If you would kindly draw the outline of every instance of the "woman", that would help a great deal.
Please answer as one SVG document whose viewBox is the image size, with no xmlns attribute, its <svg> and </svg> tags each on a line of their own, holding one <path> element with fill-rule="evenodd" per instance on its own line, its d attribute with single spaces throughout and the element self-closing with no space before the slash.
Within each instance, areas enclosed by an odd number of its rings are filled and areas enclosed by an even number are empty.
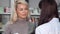
<svg viewBox="0 0 60 34">
<path fill-rule="evenodd" d="M 11 21 L 12 21 L 11 24 L 7 25 L 7 28 L 6 26 L 5 30 L 3 34 L 29 34 L 34 30 L 30 30 L 34 27 L 30 26 L 30 22 L 26 19 L 28 19 L 29 8 L 27 2 L 22 0 L 17 0 L 19 1 L 16 1 L 15 7 L 15 11 L 12 16 L 13 17 Z M 32 23 L 31 24 L 32 26 Z"/>
<path fill-rule="evenodd" d="M 41 9 L 41 13 L 40 18 L 39 25 L 36 29 L 35 34 L 60 34 L 60 26 L 58 14 L 57 4 L 56 4 L 55 0 L 41 0 L 39 3 L 39 8 Z"/>
</svg>

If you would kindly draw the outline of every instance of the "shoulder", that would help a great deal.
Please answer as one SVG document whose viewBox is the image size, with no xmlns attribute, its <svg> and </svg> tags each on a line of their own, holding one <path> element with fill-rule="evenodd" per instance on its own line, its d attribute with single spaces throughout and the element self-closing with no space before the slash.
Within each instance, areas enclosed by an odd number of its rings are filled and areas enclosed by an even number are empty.
<svg viewBox="0 0 60 34">
<path fill-rule="evenodd" d="M 52 22 L 59 22 L 59 18 L 53 18 L 49 21 Z"/>
<path fill-rule="evenodd" d="M 10 28 L 11 28 L 12 24 L 7 24 L 6 26 L 5 24 L 5 29 Z"/>
<path fill-rule="evenodd" d="M 44 23 L 46 24 L 43 24 L 37 27 L 36 30 L 40 30 L 45 29 L 49 27 L 49 23 Z"/>
<path fill-rule="evenodd" d="M 53 18 L 52 20 L 48 22 L 37 27 L 37 29 L 48 27 L 49 27 L 55 24 L 59 24 L 59 19 L 57 18 Z"/>
<path fill-rule="evenodd" d="M 4 29 L 11 29 L 13 26 L 14 25 L 12 21 L 9 21 L 5 24 Z"/>
<path fill-rule="evenodd" d="M 8 21 L 5 25 L 5 27 L 9 27 L 13 25 L 13 22 L 12 21 Z"/>
<path fill-rule="evenodd" d="M 49 22 L 44 24 L 43 24 L 39 26 L 36 28 L 36 32 L 39 31 L 37 32 L 48 31 L 50 29 L 51 25 Z"/>
</svg>

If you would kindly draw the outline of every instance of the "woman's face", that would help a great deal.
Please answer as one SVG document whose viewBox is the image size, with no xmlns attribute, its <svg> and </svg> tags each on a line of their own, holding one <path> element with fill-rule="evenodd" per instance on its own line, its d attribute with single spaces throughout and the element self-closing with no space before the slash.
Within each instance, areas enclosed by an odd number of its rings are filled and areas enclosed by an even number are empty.
<svg viewBox="0 0 60 34">
<path fill-rule="evenodd" d="M 28 15 L 28 10 L 29 12 L 28 7 L 26 4 L 18 4 L 17 6 L 17 10 L 16 11 L 19 18 L 23 18 L 23 19 L 27 17 Z"/>
</svg>

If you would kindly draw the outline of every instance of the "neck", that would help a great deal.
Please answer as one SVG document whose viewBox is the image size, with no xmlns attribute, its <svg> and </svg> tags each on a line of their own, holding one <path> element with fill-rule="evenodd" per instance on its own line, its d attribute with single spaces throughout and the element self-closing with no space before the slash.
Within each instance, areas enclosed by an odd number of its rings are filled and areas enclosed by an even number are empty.
<svg viewBox="0 0 60 34">
<path fill-rule="evenodd" d="M 20 20 L 26 20 L 26 18 L 17 18 Z"/>
</svg>

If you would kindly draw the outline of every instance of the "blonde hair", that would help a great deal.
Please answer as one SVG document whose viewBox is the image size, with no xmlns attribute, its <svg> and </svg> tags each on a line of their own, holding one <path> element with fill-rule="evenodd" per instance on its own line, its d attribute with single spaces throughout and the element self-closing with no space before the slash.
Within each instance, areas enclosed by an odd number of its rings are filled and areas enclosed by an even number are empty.
<svg viewBox="0 0 60 34">
<path fill-rule="evenodd" d="M 24 0 L 15 0 L 15 5 L 13 13 L 12 11 L 10 22 L 11 20 L 13 24 L 17 19 L 18 18 L 17 15 L 16 10 L 17 6 L 16 8 L 17 4 L 24 4 L 28 5 L 28 3 Z"/>
</svg>

